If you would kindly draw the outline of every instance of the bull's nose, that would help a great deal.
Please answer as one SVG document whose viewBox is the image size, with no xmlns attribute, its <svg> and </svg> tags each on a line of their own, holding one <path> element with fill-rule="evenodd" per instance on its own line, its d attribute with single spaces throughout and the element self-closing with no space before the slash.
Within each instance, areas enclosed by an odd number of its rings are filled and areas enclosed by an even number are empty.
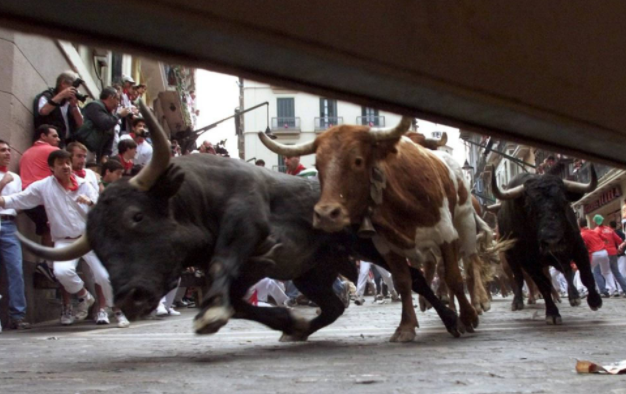
<svg viewBox="0 0 626 394">
<path fill-rule="evenodd" d="M 340 204 L 326 204 L 322 205 L 316 205 L 314 209 L 314 218 L 313 223 L 314 227 L 320 229 L 331 232 L 334 231 L 338 231 L 344 228 L 348 223 L 346 212 Z"/>
<path fill-rule="evenodd" d="M 158 302 L 158 298 L 155 293 L 144 287 L 132 287 L 125 291 L 121 291 L 115 295 L 115 305 L 121 308 L 128 318 L 132 320 L 149 312 Z"/>
</svg>

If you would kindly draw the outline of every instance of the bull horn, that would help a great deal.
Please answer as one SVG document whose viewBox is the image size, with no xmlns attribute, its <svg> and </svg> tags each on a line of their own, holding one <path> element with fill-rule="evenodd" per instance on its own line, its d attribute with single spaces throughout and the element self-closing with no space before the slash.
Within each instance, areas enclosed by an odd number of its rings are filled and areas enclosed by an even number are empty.
<svg viewBox="0 0 626 394">
<path fill-rule="evenodd" d="M 590 164 L 590 182 L 587 184 L 570 181 L 564 180 L 563 181 L 568 191 L 573 193 L 577 193 L 584 194 L 591 192 L 597 187 L 598 181 L 596 172 L 594 166 Z"/>
<path fill-rule="evenodd" d="M 443 132 L 440 139 L 428 138 L 427 137 L 426 142 L 431 144 L 437 147 L 441 147 L 446 145 L 448 140 L 447 132 Z"/>
<path fill-rule="evenodd" d="M 501 203 L 495 203 L 497 204 L 493 204 L 486 207 L 486 210 L 493 213 L 497 213 L 501 207 Z"/>
<path fill-rule="evenodd" d="M 492 187 L 492 191 L 495 197 L 500 200 L 512 200 L 521 197 L 524 191 L 524 185 L 520 185 L 513 188 L 509 190 L 501 190 L 497 183 L 496 177 L 494 172 L 492 172 L 492 181 L 491 183 Z"/>
<path fill-rule="evenodd" d="M 287 157 L 302 156 L 311 154 L 315 152 L 315 145 L 314 147 L 315 140 L 305 143 L 297 145 L 286 145 L 276 142 L 271 139 L 263 132 L 259 132 L 258 135 L 261 141 L 269 150 L 273 152 Z"/>
<path fill-rule="evenodd" d="M 156 182 L 159 177 L 168 168 L 170 161 L 170 149 L 166 134 L 150 110 L 142 100 L 138 100 L 141 113 L 151 133 L 153 145 L 153 155 L 151 160 L 147 166 L 143 168 L 140 172 L 129 181 L 131 185 L 143 191 L 148 191 Z"/>
<path fill-rule="evenodd" d="M 91 249 L 86 234 L 83 235 L 69 246 L 62 248 L 54 248 L 43 246 L 28 239 L 17 230 L 17 236 L 20 241 L 25 247 L 27 249 L 37 256 L 50 261 L 67 261 L 77 259 L 91 251 Z"/>
<path fill-rule="evenodd" d="M 412 118 L 403 116 L 398 126 L 391 128 L 386 129 L 374 128 L 370 128 L 369 133 L 374 139 L 376 141 L 382 141 L 396 139 L 400 138 L 403 135 L 410 129 L 412 122 Z"/>
</svg>

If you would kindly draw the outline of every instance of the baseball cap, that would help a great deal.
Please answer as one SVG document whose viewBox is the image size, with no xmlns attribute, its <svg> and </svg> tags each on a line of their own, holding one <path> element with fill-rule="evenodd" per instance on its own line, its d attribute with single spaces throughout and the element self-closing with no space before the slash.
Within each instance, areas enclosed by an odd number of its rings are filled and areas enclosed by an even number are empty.
<svg viewBox="0 0 626 394">
<path fill-rule="evenodd" d="M 122 83 L 130 82 L 131 84 L 135 85 L 136 81 L 135 83 L 134 79 L 129 76 L 123 75 L 122 78 Z"/>
</svg>

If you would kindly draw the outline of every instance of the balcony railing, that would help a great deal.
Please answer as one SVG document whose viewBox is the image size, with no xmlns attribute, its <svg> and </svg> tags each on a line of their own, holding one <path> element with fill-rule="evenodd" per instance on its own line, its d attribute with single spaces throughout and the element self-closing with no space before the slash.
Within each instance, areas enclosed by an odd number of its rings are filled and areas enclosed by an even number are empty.
<svg viewBox="0 0 626 394">
<path fill-rule="evenodd" d="M 343 124 L 343 117 L 316 117 L 315 119 L 315 123 L 314 125 L 315 131 L 323 131 L 334 126 Z"/>
<path fill-rule="evenodd" d="M 360 125 L 366 125 L 372 127 L 385 127 L 385 117 L 383 116 L 358 116 L 357 119 L 357 124 Z"/>
<path fill-rule="evenodd" d="M 301 128 L 300 123 L 300 117 L 272 117 L 271 127 L 272 131 L 276 133 L 296 133 L 300 132 Z"/>
</svg>

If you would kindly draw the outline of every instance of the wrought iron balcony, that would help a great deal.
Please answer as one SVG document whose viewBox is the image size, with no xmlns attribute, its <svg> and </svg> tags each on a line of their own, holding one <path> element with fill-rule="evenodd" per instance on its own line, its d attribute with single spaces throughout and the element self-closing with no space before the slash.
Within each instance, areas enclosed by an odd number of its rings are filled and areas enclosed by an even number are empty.
<svg viewBox="0 0 626 394">
<path fill-rule="evenodd" d="M 383 116 L 358 116 L 357 119 L 357 124 L 360 125 L 366 125 L 372 127 L 385 127 L 385 117 Z"/>
<path fill-rule="evenodd" d="M 301 130 L 300 121 L 300 117 L 272 117 L 271 128 L 273 132 L 278 134 L 283 133 L 299 133 Z"/>
<path fill-rule="evenodd" d="M 320 132 L 328 129 L 334 126 L 343 124 L 343 117 L 315 117 L 315 123 L 314 127 L 316 131 Z"/>
</svg>

